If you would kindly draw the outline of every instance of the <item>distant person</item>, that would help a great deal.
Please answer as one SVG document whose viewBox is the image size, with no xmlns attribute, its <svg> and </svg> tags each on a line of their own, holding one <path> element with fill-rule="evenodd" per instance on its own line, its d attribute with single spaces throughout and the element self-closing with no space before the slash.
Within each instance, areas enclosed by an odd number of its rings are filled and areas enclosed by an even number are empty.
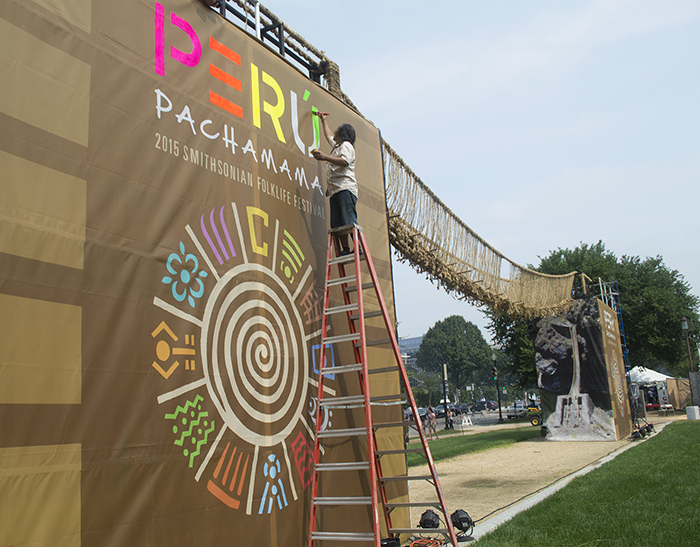
<svg viewBox="0 0 700 547">
<path fill-rule="evenodd" d="M 430 438 L 429 440 L 433 440 L 433 433 L 438 440 L 437 424 L 436 415 L 432 407 L 429 406 L 427 419 Z"/>
<path fill-rule="evenodd" d="M 332 148 L 329 155 L 325 154 L 318 150 L 313 150 L 312 154 L 317 161 L 324 161 L 328 163 L 326 170 L 326 194 L 330 199 L 330 222 L 331 228 L 337 228 L 357 224 L 356 204 L 358 197 L 358 187 L 355 176 L 355 153 L 354 144 L 356 137 L 356 133 L 352 125 L 345 123 L 332 132 L 327 121 L 328 113 L 313 111 L 321 120 L 325 137 Z M 339 256 L 351 255 L 348 234 L 336 235 L 342 248 Z"/>
<path fill-rule="evenodd" d="M 452 410 L 448 408 L 447 411 L 447 429 L 452 430 L 454 430 L 454 419 Z"/>
</svg>

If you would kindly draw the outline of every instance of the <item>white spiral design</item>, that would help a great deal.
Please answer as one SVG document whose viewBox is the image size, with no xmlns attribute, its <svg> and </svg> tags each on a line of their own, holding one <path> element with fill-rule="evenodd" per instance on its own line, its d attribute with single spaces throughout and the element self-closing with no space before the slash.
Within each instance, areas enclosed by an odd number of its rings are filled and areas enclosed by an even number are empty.
<svg viewBox="0 0 700 547">
<path fill-rule="evenodd" d="M 284 440 L 302 418 L 308 387 L 308 352 L 303 323 L 286 285 L 269 269 L 256 264 L 245 264 L 232 269 L 220 279 L 207 302 L 202 329 L 202 358 L 205 378 L 210 395 L 227 426 L 240 437 L 258 446 L 273 446 Z"/>
</svg>

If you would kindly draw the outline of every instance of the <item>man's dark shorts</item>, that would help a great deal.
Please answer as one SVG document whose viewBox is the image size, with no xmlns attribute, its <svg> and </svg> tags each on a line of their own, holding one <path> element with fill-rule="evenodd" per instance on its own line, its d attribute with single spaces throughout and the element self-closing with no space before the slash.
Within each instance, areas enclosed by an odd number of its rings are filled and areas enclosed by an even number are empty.
<svg viewBox="0 0 700 547">
<path fill-rule="evenodd" d="M 348 190 L 343 190 L 331 196 L 329 201 L 330 205 L 330 218 L 331 228 L 336 228 L 348 225 L 357 224 L 356 204 L 357 198 L 353 193 Z"/>
</svg>

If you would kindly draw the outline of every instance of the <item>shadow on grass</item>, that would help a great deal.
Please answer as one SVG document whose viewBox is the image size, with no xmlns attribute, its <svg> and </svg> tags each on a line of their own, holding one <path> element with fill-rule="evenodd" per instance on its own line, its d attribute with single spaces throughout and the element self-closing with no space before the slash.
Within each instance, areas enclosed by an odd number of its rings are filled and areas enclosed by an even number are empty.
<svg viewBox="0 0 700 547">
<path fill-rule="evenodd" d="M 459 435 L 452 435 L 429 442 L 430 449 L 434 460 L 437 461 L 469 453 L 482 452 L 490 449 L 536 438 L 540 438 L 540 429 L 526 426 L 522 428 L 499 430 L 463 436 Z M 426 460 L 421 454 L 408 454 L 408 467 L 425 464 Z M 419 443 L 410 443 L 408 448 L 419 447 Z"/>
</svg>

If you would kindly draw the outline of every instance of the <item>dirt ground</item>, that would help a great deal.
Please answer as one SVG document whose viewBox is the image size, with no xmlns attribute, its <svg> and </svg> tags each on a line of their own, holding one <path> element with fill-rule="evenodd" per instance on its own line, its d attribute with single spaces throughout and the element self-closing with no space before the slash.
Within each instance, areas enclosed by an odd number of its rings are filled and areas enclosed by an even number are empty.
<svg viewBox="0 0 700 547">
<path fill-rule="evenodd" d="M 449 511 L 464 509 L 475 521 L 496 514 L 502 509 L 589 465 L 632 442 L 629 438 L 614 442 L 608 441 L 595 442 L 587 441 L 547 441 L 541 437 L 476 454 L 469 454 L 438 462 L 436 468 Z M 410 486 L 410 501 L 435 500 L 435 488 L 426 481 L 411 481 Z M 410 469 L 410 475 L 430 474 L 427 465 Z M 412 509 L 411 524 L 416 525 L 424 509 Z M 659 423 L 673 418 L 649 420 L 653 423 Z M 675 419 L 685 419 L 685 416 L 676 416 Z"/>
</svg>

